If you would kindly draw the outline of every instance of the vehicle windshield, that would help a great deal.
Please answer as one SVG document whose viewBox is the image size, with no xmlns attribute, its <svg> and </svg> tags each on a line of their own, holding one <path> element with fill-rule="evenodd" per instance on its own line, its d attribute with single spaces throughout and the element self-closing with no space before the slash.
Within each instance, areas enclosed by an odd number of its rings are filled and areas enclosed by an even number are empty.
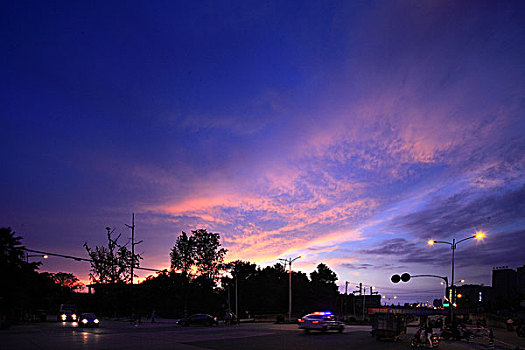
<svg viewBox="0 0 525 350">
<path fill-rule="evenodd" d="M 83 313 L 81 317 L 84 318 L 96 318 L 96 316 L 94 314 L 90 313 L 85 313 L 84 315 Z"/>
</svg>

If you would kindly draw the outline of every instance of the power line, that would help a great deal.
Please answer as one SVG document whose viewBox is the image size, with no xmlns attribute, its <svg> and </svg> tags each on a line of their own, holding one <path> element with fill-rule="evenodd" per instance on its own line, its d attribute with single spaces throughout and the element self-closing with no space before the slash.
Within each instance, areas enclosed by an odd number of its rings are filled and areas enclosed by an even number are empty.
<svg viewBox="0 0 525 350">
<path fill-rule="evenodd" d="M 92 262 L 94 260 L 85 258 L 68 255 L 61 254 L 42 251 L 30 249 L 28 248 L 21 248 L 24 250 L 30 252 L 37 253 L 45 255 L 54 256 L 70 259 L 77 261 L 81 261 Z M 135 267 L 135 269 L 137 269 L 149 271 L 160 272 L 165 271 L 163 270 L 156 269 L 141 267 Z"/>
</svg>

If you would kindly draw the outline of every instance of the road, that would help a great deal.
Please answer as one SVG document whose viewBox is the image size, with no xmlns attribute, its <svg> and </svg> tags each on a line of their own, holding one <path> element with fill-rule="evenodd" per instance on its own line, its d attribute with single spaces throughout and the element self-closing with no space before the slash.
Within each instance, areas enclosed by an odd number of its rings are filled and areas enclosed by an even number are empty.
<svg viewBox="0 0 525 350">
<path fill-rule="evenodd" d="M 0 331 L 0 348 L 4 350 L 13 349 L 63 350 L 80 349 L 136 349 L 145 350 L 164 349 L 187 350 L 212 349 L 220 350 L 273 349 L 299 350 L 346 349 L 410 349 L 408 335 L 402 342 L 378 342 L 369 335 L 369 326 L 348 326 L 342 334 L 332 333 L 320 333 L 306 334 L 297 329 L 297 325 L 261 323 L 243 324 L 238 326 L 194 327 L 180 327 L 172 322 L 156 323 L 144 323 L 137 326 L 121 321 L 103 320 L 99 329 L 81 329 L 62 322 L 51 322 L 13 326 L 9 329 Z M 440 349 L 450 350 L 487 348 L 479 345 L 470 345 L 465 342 L 441 342 Z"/>
</svg>

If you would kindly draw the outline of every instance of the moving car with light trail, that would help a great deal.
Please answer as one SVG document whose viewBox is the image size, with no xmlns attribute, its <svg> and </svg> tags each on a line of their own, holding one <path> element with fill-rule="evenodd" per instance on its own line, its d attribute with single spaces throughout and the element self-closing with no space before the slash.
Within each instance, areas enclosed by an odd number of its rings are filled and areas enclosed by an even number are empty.
<svg viewBox="0 0 525 350">
<path fill-rule="evenodd" d="M 99 319 L 92 313 L 82 313 L 80 317 L 78 323 L 79 327 L 99 327 L 100 323 Z"/>
<path fill-rule="evenodd" d="M 311 330 L 315 330 L 325 332 L 331 330 L 335 330 L 342 334 L 344 327 L 344 323 L 337 320 L 333 314 L 327 310 L 323 312 L 316 312 L 304 316 L 298 320 L 299 329 L 303 329 L 308 334 Z"/>
</svg>

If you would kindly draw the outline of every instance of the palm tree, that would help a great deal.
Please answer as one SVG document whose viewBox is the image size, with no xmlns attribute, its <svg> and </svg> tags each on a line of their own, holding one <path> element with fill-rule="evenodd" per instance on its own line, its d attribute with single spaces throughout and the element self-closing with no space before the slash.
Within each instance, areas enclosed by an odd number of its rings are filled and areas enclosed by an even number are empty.
<svg viewBox="0 0 525 350">
<path fill-rule="evenodd" d="M 22 237 L 14 235 L 17 234 L 9 227 L 2 227 L 0 230 L 0 265 L 4 270 L 6 267 L 17 268 L 24 268 L 27 264 L 24 258 L 25 253 L 24 251 L 24 247 L 21 242 Z"/>
</svg>

